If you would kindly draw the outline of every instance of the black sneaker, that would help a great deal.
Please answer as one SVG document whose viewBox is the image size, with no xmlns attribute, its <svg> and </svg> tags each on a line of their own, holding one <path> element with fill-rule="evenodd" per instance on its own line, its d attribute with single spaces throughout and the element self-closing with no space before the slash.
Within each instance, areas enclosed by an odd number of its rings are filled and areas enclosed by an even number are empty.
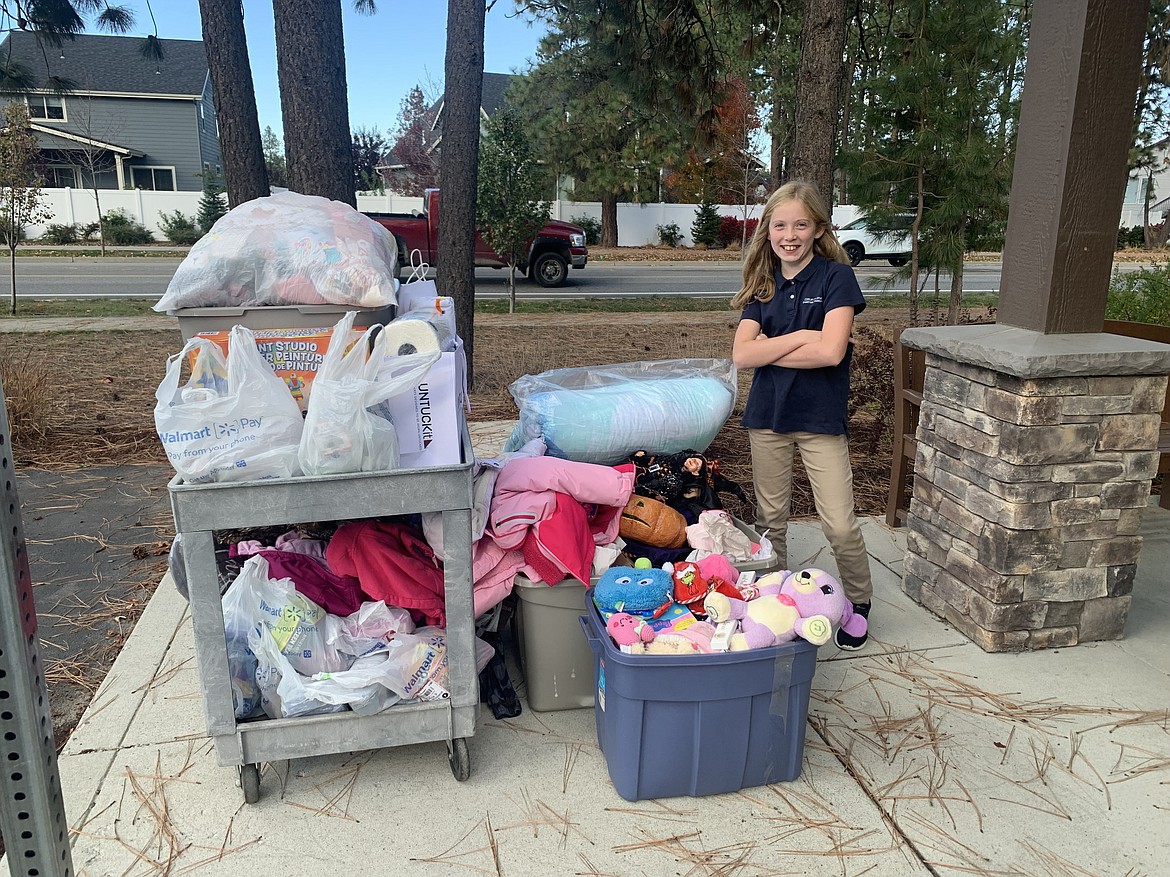
<svg viewBox="0 0 1170 877">
<path fill-rule="evenodd" d="M 836 631 L 834 640 L 837 647 L 842 650 L 854 651 L 863 648 L 868 639 L 868 630 L 859 636 L 849 634 L 839 627 Z M 859 615 L 867 619 L 871 608 L 871 602 L 864 603 L 852 603 L 854 615 Z"/>
</svg>

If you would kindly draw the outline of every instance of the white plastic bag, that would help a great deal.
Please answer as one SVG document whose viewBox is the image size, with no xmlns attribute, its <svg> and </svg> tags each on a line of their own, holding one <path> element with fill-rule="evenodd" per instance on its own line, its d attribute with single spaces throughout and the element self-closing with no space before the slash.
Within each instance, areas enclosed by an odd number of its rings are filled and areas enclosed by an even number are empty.
<svg viewBox="0 0 1170 877">
<path fill-rule="evenodd" d="M 194 245 L 173 276 L 164 295 L 153 309 L 159 311 L 198 307 L 321 304 L 376 308 L 395 304 L 397 250 L 394 237 L 381 225 L 343 202 L 290 192 L 250 200 L 230 210 Z"/>
<path fill-rule="evenodd" d="M 260 702 L 261 694 L 256 682 L 257 660 L 248 643 L 248 633 L 258 626 L 254 614 L 249 608 L 248 584 L 236 588 L 234 584 L 223 594 L 222 603 L 229 674 L 235 718 L 242 719 L 250 715 Z"/>
<path fill-rule="evenodd" d="M 331 345 L 323 358 L 311 389 L 299 452 L 300 466 L 308 476 L 397 469 L 400 461 L 397 435 L 384 402 L 389 398 L 414 386 L 440 357 L 438 351 L 407 356 L 387 356 L 382 326 L 372 326 L 348 350 L 342 345 Z M 356 314 L 348 312 L 333 329 L 333 337 L 347 337 Z"/>
<path fill-rule="evenodd" d="M 383 601 L 369 601 L 363 603 L 358 611 L 345 617 L 329 614 L 326 619 L 326 638 L 328 643 L 342 652 L 359 657 L 378 651 L 386 651 L 386 642 L 398 634 L 414 633 L 415 625 L 408 611 L 399 607 L 390 607 Z"/>
<path fill-rule="evenodd" d="M 429 626 L 415 630 L 415 634 L 400 634 L 390 640 L 387 665 L 383 669 L 383 683 L 406 700 L 439 701 L 449 699 L 448 678 L 448 655 L 445 629 Z M 475 637 L 476 673 L 482 672 L 494 653 L 493 647 L 482 639 Z"/>
<path fill-rule="evenodd" d="M 519 410 L 519 421 L 503 450 L 515 451 L 534 438 L 543 438 L 550 455 L 579 462 L 612 465 L 625 461 L 634 450 L 647 449 L 663 455 L 690 449 L 705 451 L 733 410 L 737 389 L 735 367 L 729 359 L 678 359 L 627 363 L 596 367 L 560 369 L 519 378 L 508 387 Z"/>
<path fill-rule="evenodd" d="M 250 619 L 249 632 L 261 626 L 269 633 L 276 647 L 300 674 L 309 675 L 321 672 L 335 672 L 346 669 L 353 663 L 353 656 L 344 654 L 327 641 L 325 620 L 328 615 L 323 608 L 296 590 L 293 581 L 287 578 L 270 579 L 268 561 L 260 554 L 248 558 L 225 598 L 239 601 L 239 609 L 234 613 L 237 617 Z"/>
<path fill-rule="evenodd" d="M 284 381 L 276 375 L 259 353 L 251 330 L 238 325 L 232 329 L 226 358 L 215 343 L 196 337 L 189 340 L 181 352 L 168 358 L 166 375 L 156 391 L 155 421 L 157 433 L 172 466 L 189 483 L 244 481 L 300 475 L 297 455 L 304 423 L 297 404 Z M 184 387 L 179 384 L 184 363 L 191 352 L 195 354 L 190 376 Z"/>
</svg>

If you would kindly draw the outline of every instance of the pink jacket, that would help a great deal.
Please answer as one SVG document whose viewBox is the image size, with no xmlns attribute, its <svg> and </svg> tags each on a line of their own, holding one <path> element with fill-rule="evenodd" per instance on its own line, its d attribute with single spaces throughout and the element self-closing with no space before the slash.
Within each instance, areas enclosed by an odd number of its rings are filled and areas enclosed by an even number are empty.
<svg viewBox="0 0 1170 877">
<path fill-rule="evenodd" d="M 617 538 L 621 511 L 631 495 L 634 484 L 633 464 L 611 467 L 542 456 L 509 460 L 497 477 L 485 534 L 506 550 L 520 549 L 543 580 L 552 584 L 569 574 L 588 585 L 595 545 L 610 544 Z"/>
</svg>

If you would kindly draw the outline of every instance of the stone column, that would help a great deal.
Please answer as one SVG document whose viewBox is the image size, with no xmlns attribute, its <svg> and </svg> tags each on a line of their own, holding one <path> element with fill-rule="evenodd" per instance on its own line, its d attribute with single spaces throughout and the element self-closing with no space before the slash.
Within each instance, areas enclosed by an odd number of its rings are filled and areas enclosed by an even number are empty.
<svg viewBox="0 0 1170 877">
<path fill-rule="evenodd" d="M 1013 651 L 1066 646 L 1123 636 L 1141 541 L 1141 520 L 1159 458 L 1155 450 L 1170 364 L 1170 346 L 1109 334 L 1043 334 L 1004 325 L 906 329 L 902 343 L 928 352 L 904 568 L 903 590 L 987 651 Z"/>
</svg>

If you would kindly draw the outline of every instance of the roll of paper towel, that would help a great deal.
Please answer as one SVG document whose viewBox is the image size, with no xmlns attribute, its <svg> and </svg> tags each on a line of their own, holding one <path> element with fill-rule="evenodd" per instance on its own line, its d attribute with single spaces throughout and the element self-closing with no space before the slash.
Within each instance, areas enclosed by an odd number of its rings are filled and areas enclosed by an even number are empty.
<svg viewBox="0 0 1170 877">
<path fill-rule="evenodd" d="M 388 350 L 391 354 L 404 355 L 436 351 L 449 352 L 455 350 L 455 340 L 451 332 L 449 321 L 444 313 L 433 313 L 411 312 L 400 316 L 386 324 Z"/>
</svg>

